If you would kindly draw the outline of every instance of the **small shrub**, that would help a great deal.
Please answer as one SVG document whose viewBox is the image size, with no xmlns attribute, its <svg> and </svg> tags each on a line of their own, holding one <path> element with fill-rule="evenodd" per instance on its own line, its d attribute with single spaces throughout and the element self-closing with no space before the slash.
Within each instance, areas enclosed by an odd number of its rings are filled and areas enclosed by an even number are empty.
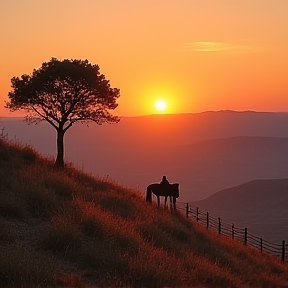
<svg viewBox="0 0 288 288">
<path fill-rule="evenodd" d="M 35 149 L 29 146 L 26 146 L 22 148 L 21 152 L 21 156 L 22 158 L 25 162 L 30 164 L 35 162 L 36 161 L 38 157 L 38 153 L 35 150 Z"/>
</svg>

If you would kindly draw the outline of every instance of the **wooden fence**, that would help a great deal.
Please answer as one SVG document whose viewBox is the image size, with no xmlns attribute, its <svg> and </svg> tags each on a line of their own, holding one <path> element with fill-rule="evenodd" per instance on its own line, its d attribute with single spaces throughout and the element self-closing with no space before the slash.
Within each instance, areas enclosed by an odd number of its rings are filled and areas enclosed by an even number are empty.
<svg viewBox="0 0 288 288">
<path fill-rule="evenodd" d="M 198 223 L 204 226 L 208 229 L 214 230 L 219 234 L 227 236 L 242 242 L 246 245 L 252 246 L 262 252 L 265 252 L 280 257 L 283 262 L 288 259 L 288 244 L 283 240 L 281 244 L 275 244 L 265 240 L 262 238 L 248 233 L 248 228 L 243 228 L 235 227 L 234 223 L 228 223 L 219 218 L 215 218 L 211 216 L 208 212 L 204 213 L 201 212 L 198 207 L 194 208 L 189 205 L 189 203 L 177 202 L 177 209 L 184 210 L 187 218 L 192 217 Z M 182 207 L 184 203 L 185 207 Z"/>
</svg>

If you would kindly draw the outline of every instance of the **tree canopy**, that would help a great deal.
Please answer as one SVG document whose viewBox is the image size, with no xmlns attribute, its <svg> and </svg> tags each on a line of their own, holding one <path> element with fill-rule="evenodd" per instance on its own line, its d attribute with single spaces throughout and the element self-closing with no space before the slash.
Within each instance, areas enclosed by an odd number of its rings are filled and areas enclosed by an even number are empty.
<svg viewBox="0 0 288 288">
<path fill-rule="evenodd" d="M 90 121 L 95 122 L 100 125 L 104 123 L 116 123 L 120 120 L 119 117 L 111 115 L 109 110 L 114 110 L 118 105 L 116 101 L 120 94 L 120 90 L 116 88 L 111 88 L 108 80 L 106 80 L 104 75 L 100 73 L 98 65 L 92 65 L 86 60 L 65 59 L 61 61 L 55 58 L 51 58 L 50 62 L 44 62 L 40 68 L 34 69 L 31 75 L 24 74 L 20 77 L 14 77 L 11 79 L 12 89 L 8 94 L 9 100 L 5 106 L 12 111 L 19 110 L 23 110 L 27 111 L 26 120 L 28 124 L 37 123 L 44 120 L 51 124 L 57 131 L 57 157 L 56 164 L 60 166 L 64 166 L 63 139 L 65 133 L 75 122 L 79 121 L 83 123 Z"/>
</svg>

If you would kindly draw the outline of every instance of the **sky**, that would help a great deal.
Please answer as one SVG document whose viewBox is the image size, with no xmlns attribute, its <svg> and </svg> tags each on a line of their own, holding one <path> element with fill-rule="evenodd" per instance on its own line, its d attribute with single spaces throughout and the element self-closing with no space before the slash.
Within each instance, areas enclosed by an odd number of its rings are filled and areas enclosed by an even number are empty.
<svg viewBox="0 0 288 288">
<path fill-rule="evenodd" d="M 8 93 L 11 89 L 11 77 L 32 73 L 33 69 L 55 57 L 59 59 L 88 59 L 90 63 L 99 65 L 101 73 L 105 74 L 112 87 L 119 88 L 121 92 L 117 107 L 113 114 L 121 116 L 137 116 L 158 113 L 197 113 L 205 111 L 230 109 L 240 111 L 250 110 L 261 111 L 288 111 L 288 0 L 282 0 L 52 0 L 0 0 L 0 116 L 18 116 L 4 108 Z M 159 99 L 166 100 L 167 108 L 161 112 L 156 110 L 154 104 Z"/>
</svg>

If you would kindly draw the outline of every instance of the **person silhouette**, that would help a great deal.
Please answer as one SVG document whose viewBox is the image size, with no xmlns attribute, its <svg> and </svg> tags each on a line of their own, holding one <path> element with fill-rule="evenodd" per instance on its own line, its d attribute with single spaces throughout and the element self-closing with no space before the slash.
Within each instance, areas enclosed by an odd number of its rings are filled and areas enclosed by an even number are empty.
<svg viewBox="0 0 288 288">
<path fill-rule="evenodd" d="M 166 176 L 164 175 L 162 178 L 161 182 L 159 183 L 165 185 L 170 185 L 169 181 L 168 181 Z"/>
<path fill-rule="evenodd" d="M 170 185 L 169 181 L 168 181 L 166 176 L 164 175 L 162 178 L 161 183 L 160 181 L 160 185 L 164 185 L 166 191 L 166 193 L 168 188 L 168 190 L 170 189 Z M 166 207 L 167 201 L 168 196 L 165 196 L 164 207 Z M 170 200 L 170 204 L 171 202 L 171 196 L 169 196 Z"/>
</svg>

